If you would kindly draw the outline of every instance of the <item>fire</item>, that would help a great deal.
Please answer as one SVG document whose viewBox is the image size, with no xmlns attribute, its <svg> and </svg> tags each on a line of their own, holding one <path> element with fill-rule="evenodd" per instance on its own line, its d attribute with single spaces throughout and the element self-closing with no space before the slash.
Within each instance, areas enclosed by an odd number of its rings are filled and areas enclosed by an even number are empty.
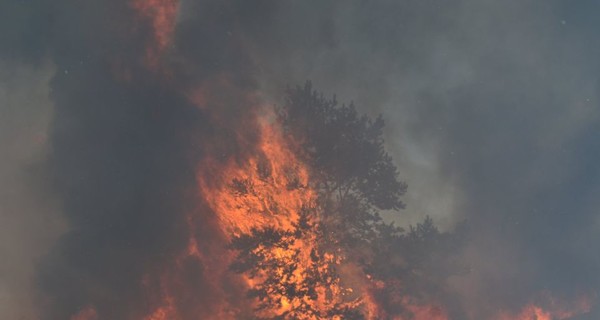
<svg viewBox="0 0 600 320">
<path fill-rule="evenodd" d="M 202 196 L 214 211 L 221 231 L 226 239 L 250 252 L 241 255 L 257 265 L 243 270 L 242 275 L 249 292 L 265 295 L 254 299 L 255 316 L 267 318 L 278 317 L 285 319 L 344 319 L 358 317 L 367 319 L 426 320 L 448 320 L 448 315 L 442 307 L 432 304 L 420 303 L 406 297 L 399 297 L 398 303 L 405 309 L 404 316 L 388 316 L 374 297 L 374 291 L 385 288 L 386 284 L 364 273 L 361 267 L 347 259 L 343 251 L 334 243 L 323 244 L 320 225 L 326 222 L 322 219 L 324 212 L 318 203 L 318 193 L 312 188 L 313 182 L 310 168 L 299 159 L 293 138 L 284 136 L 275 116 L 266 112 L 256 120 L 259 133 L 257 146 L 246 159 L 231 158 L 224 162 L 213 159 L 206 161 L 201 167 L 198 178 Z M 248 245 L 257 238 L 263 240 L 254 246 Z M 235 262 L 232 255 L 229 264 Z M 348 310 L 355 310 L 353 315 Z"/>
<path fill-rule="evenodd" d="M 310 167 L 298 156 L 301 152 L 292 137 L 286 135 L 272 110 L 255 106 L 254 97 L 247 99 L 250 109 L 256 109 L 245 122 L 248 127 L 232 133 L 230 128 L 223 130 L 229 134 L 241 136 L 232 138 L 245 150 L 234 156 L 213 151 L 219 147 L 207 146 L 213 156 L 198 165 L 197 177 L 199 202 L 207 203 L 210 213 L 191 210 L 187 217 L 187 245 L 172 257 L 161 270 L 150 272 L 143 277 L 142 285 L 147 292 L 148 309 L 130 318 L 136 320 L 223 319 L 247 318 L 249 314 L 261 318 L 300 319 L 350 319 L 358 317 L 370 319 L 419 320 L 446 320 L 450 318 L 446 310 L 435 303 L 418 301 L 402 295 L 393 298 L 393 303 L 402 307 L 402 315 L 388 315 L 376 297 L 378 291 L 395 288 L 393 283 L 386 283 L 369 275 L 338 246 L 333 242 L 324 241 L 322 225 L 326 223 L 324 208 L 319 203 L 319 192 L 313 187 L 315 179 Z M 142 22 L 150 26 L 151 38 L 147 45 L 145 62 L 152 71 L 162 69 L 160 60 L 172 42 L 179 0 L 131 0 L 130 4 Z M 495 320 L 554 320 L 567 319 L 590 310 L 589 304 L 583 303 L 572 308 L 544 308 L 531 303 L 516 313 L 502 312 Z M 210 114 L 207 104 L 214 103 L 211 93 L 223 88 L 231 89 L 226 77 L 208 80 L 212 82 L 189 94 L 191 101 Z M 212 297 L 198 297 L 186 282 L 186 271 L 201 271 L 203 286 L 212 289 Z M 70 320 L 97 320 L 99 316 L 95 308 L 88 306 L 72 316 Z M 197 235 L 205 231 L 204 227 L 217 234 L 208 242 Z M 212 115 L 218 124 L 223 120 L 217 110 Z M 250 131 L 258 135 L 252 138 L 242 137 Z M 251 298 L 248 303 L 242 302 L 247 291 Z M 215 223 L 207 228 L 201 224 Z"/>
<path fill-rule="evenodd" d="M 494 319 L 499 320 L 563 320 L 570 319 L 576 316 L 588 313 L 591 309 L 591 305 L 590 300 L 586 297 L 581 297 L 576 302 L 569 305 L 562 302 L 558 302 L 554 299 L 550 299 L 549 306 L 545 308 L 533 303 L 529 303 L 516 314 L 512 314 L 507 312 L 503 312 Z"/>
<path fill-rule="evenodd" d="M 366 303 L 368 319 L 382 319 L 380 318 L 398 320 L 446 320 L 450 319 L 446 310 L 440 305 L 429 301 L 424 303 L 408 296 L 403 296 L 394 291 L 393 300 L 393 304 L 396 306 L 401 306 L 404 311 L 402 315 L 388 315 L 386 311 L 379 304 L 375 298 L 376 291 L 384 289 L 389 286 L 400 285 L 397 283 L 385 283 L 382 281 L 374 281 L 366 285 L 371 287 L 363 293 Z"/>
<path fill-rule="evenodd" d="M 341 263 L 343 259 L 339 254 L 325 250 L 319 246 L 318 231 L 320 209 L 316 203 L 316 192 L 310 188 L 310 173 L 308 168 L 299 160 L 282 134 L 273 116 L 266 115 L 257 120 L 260 133 L 259 142 L 255 152 L 243 163 L 231 158 L 225 165 L 214 160 L 208 161 L 199 177 L 202 194 L 216 214 L 221 230 L 227 239 L 242 241 L 259 233 L 275 243 L 262 243 L 251 249 L 251 254 L 266 262 L 266 268 L 244 275 L 246 283 L 250 290 L 267 293 L 266 297 L 256 299 L 257 315 L 263 317 L 278 317 L 305 319 L 321 319 L 328 315 L 335 319 L 342 316 L 330 313 L 332 305 L 347 307 L 354 306 L 359 303 L 356 299 L 347 298 L 351 290 L 342 286 L 339 279 L 331 278 L 315 283 L 311 281 L 314 274 L 329 275 L 332 268 Z M 210 175 L 206 172 L 219 172 L 218 176 Z M 303 314 L 296 313 L 298 309 L 306 310 Z M 278 283 L 273 284 L 274 278 Z"/>
<path fill-rule="evenodd" d="M 256 120 L 259 133 L 257 146 L 244 159 L 232 158 L 221 161 L 209 159 L 200 165 L 198 176 L 200 198 L 205 200 L 213 211 L 223 244 L 206 244 L 196 237 L 196 213 L 191 212 L 188 218 L 189 238 L 187 248 L 176 258 L 171 269 L 164 272 L 158 281 L 158 285 L 150 286 L 151 279 L 145 279 L 147 289 L 154 298 L 152 303 L 155 307 L 142 319 L 150 320 L 186 319 L 181 310 L 182 299 L 177 297 L 183 290 L 180 276 L 186 263 L 195 262 L 210 275 L 216 298 L 211 311 L 202 314 L 202 319 L 235 319 L 250 313 L 260 317 L 282 317 L 286 319 L 344 319 L 341 313 L 332 311 L 356 308 L 364 303 L 350 288 L 344 285 L 334 270 L 343 263 L 344 256 L 334 250 L 322 248 L 319 243 L 320 209 L 317 204 L 317 194 L 310 186 L 310 173 L 308 167 L 297 158 L 290 143 L 283 135 L 273 115 L 267 113 Z M 247 253 L 261 258 L 265 265 L 258 267 L 252 272 L 240 272 L 237 276 L 229 270 L 235 260 L 237 250 L 230 250 L 224 244 L 241 242 L 257 234 L 264 236 L 267 241 L 262 241 Z M 243 296 L 234 301 L 225 294 L 223 281 L 229 281 L 243 290 L 267 293 L 262 297 L 257 297 L 250 302 L 250 311 L 244 309 Z"/>
<path fill-rule="evenodd" d="M 198 201 L 207 206 L 189 212 L 183 232 L 187 237 L 181 249 L 160 263 L 162 269 L 149 271 L 141 276 L 141 285 L 148 295 L 144 300 L 146 310 L 137 310 L 130 320 L 236 319 L 248 317 L 290 319 L 343 319 L 359 317 L 369 319 L 418 320 L 449 320 L 448 312 L 434 301 L 423 301 L 399 294 L 401 285 L 390 281 L 385 282 L 367 274 L 361 265 L 347 256 L 346 252 L 329 239 L 325 242 L 321 226 L 328 223 L 326 210 L 319 202 L 319 191 L 314 186 L 315 174 L 299 155 L 302 151 L 284 132 L 275 114 L 268 108 L 257 107 L 256 96 L 238 88 L 224 75 L 212 75 L 193 92 L 187 92 L 188 98 L 211 117 L 220 134 L 231 136 L 242 152 L 224 153 L 214 140 L 205 144 L 209 156 L 197 168 Z M 145 51 L 145 62 L 151 70 L 165 70 L 163 57 L 173 42 L 180 0 L 127 0 L 137 15 L 136 21 L 149 31 Z M 516 312 L 501 312 L 495 320 L 558 320 L 567 319 L 590 311 L 590 303 L 582 302 L 570 307 L 553 305 L 549 307 L 531 303 Z M 235 105 L 234 108 L 254 110 L 243 114 L 242 128 L 229 127 L 230 113 L 209 108 L 222 107 L 218 100 L 232 92 L 243 96 L 233 100 L 245 101 L 248 105 Z M 71 316 L 70 320 L 98 320 L 103 309 L 87 306 Z M 395 294 L 385 298 L 400 308 L 399 314 L 389 314 L 377 295 L 387 289 Z M 196 295 L 194 285 L 212 293 L 210 297 Z M 198 283 L 188 284 L 188 278 L 199 279 Z M 249 302 L 245 303 L 245 293 L 250 293 Z M 211 231 L 210 237 L 198 235 Z"/>
<path fill-rule="evenodd" d="M 217 160 L 209 160 L 205 167 L 208 171 L 217 172 L 223 172 L 216 178 L 216 182 L 208 181 L 201 176 L 199 177 L 201 188 L 203 194 L 217 214 L 223 233 L 230 237 L 250 233 L 253 229 L 271 226 L 281 230 L 292 230 L 293 224 L 299 220 L 299 213 L 303 207 L 312 203 L 315 196 L 314 192 L 307 187 L 309 178 L 308 170 L 296 158 L 289 148 L 286 148 L 280 133 L 266 120 L 261 120 L 260 128 L 261 132 L 260 143 L 256 154 L 239 166 L 232 158 L 223 170 Z M 298 185 L 300 188 L 291 188 Z"/>
<path fill-rule="evenodd" d="M 159 65 L 159 60 L 170 44 L 175 27 L 177 11 L 179 4 L 179 0 L 132 0 L 131 5 L 141 19 L 146 23 L 150 24 L 152 31 L 152 39 L 147 46 L 145 61 L 148 66 L 152 69 L 157 69 Z"/>
</svg>

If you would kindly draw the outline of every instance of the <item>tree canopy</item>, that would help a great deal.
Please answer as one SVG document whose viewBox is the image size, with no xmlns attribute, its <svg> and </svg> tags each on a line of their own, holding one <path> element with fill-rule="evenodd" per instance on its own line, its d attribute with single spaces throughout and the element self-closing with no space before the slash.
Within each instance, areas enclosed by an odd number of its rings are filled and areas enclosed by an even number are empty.
<svg viewBox="0 0 600 320">
<path fill-rule="evenodd" d="M 440 291 L 439 280 L 461 270 L 460 264 L 452 258 L 460 246 L 461 239 L 455 235 L 440 232 L 429 217 L 406 231 L 383 219 L 379 213 L 383 210 L 399 212 L 405 206 L 401 199 L 408 187 L 400 180 L 398 170 L 389 154 L 385 150 L 383 134 L 384 122 L 381 116 L 374 119 L 359 113 L 353 104 L 338 104 L 336 97 L 326 98 L 308 82 L 303 86 L 287 89 L 285 103 L 277 109 L 277 121 L 290 145 L 294 147 L 300 160 L 310 168 L 311 178 L 306 186 L 290 181 L 289 188 L 310 188 L 316 191 L 316 201 L 303 207 L 292 229 L 283 231 L 268 227 L 235 237 L 230 246 L 238 254 L 231 268 L 238 273 L 243 274 L 256 284 L 248 290 L 248 296 L 257 301 L 255 318 L 292 319 L 363 319 L 366 314 L 363 295 L 367 290 L 386 311 L 377 316 L 383 318 L 399 315 L 411 318 L 411 311 L 400 304 L 398 298 L 407 293 L 417 299 Z M 362 275 L 368 284 L 346 281 L 358 274 Z M 232 180 L 233 191 L 242 196 L 249 189 L 236 187 Z M 277 316 L 269 315 L 268 310 L 278 310 Z M 323 309 L 323 302 L 329 307 Z"/>
</svg>

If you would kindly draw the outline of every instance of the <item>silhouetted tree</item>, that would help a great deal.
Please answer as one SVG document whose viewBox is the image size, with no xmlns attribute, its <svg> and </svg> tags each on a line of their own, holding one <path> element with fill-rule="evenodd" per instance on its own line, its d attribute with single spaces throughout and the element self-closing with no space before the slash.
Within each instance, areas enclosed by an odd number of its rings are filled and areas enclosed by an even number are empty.
<svg viewBox="0 0 600 320">
<path fill-rule="evenodd" d="M 360 115 L 353 104 L 340 105 L 335 97 L 328 99 L 313 89 L 311 83 L 307 82 L 304 86 L 288 89 L 285 104 L 279 111 L 279 117 L 284 129 L 299 145 L 299 151 L 303 160 L 311 167 L 314 179 L 312 187 L 319 192 L 326 227 L 336 229 L 326 233 L 343 238 L 343 242 L 356 250 L 356 246 L 363 246 L 374 237 L 376 230 L 375 226 L 382 223 L 379 210 L 397 210 L 405 207 L 400 198 L 406 192 L 406 184 L 400 181 L 398 171 L 391 158 L 384 148 L 383 130 L 384 122 L 381 116 L 373 120 L 365 115 Z"/>
</svg>

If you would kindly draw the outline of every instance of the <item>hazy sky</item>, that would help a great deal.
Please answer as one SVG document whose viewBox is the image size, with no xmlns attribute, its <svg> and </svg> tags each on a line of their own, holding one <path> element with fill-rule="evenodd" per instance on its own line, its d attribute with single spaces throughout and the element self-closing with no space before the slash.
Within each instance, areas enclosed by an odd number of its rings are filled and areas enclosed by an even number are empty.
<svg viewBox="0 0 600 320">
<path fill-rule="evenodd" d="M 597 294 L 600 288 L 600 126 L 598 73 L 600 65 L 599 1 L 514 0 L 506 1 L 479 0 L 281 1 L 232 2 L 231 8 L 214 16 L 204 12 L 204 1 L 182 1 L 176 34 L 180 61 L 199 60 L 189 77 L 198 82 L 221 69 L 232 70 L 277 104 L 285 87 L 311 80 L 316 88 L 343 101 L 354 101 L 360 110 L 373 115 L 382 113 L 386 121 L 386 143 L 410 189 L 405 198 L 407 208 L 397 221 L 405 226 L 429 215 L 446 231 L 465 219 L 469 226 L 469 245 L 462 254 L 471 271 L 450 281 L 464 305 L 477 305 L 482 315 L 499 304 L 520 305 L 544 290 L 566 299 L 583 294 Z M 118 32 L 129 17 L 111 11 L 121 8 L 117 1 L 32 1 L 0 0 L 0 229 L 0 318 L 29 320 L 32 300 L 45 266 L 70 270 L 72 260 L 58 258 L 62 249 L 86 251 L 86 241 L 105 241 L 101 229 L 114 235 L 105 246 L 131 244 L 131 252 L 155 229 L 151 222 L 164 222 L 157 207 L 135 199 L 157 196 L 172 197 L 146 186 L 153 182 L 183 190 L 193 169 L 186 167 L 179 132 L 193 132 L 205 119 L 189 112 L 170 90 L 149 90 L 157 84 L 132 85 L 129 93 L 112 83 L 102 63 L 115 52 L 126 61 L 139 55 L 132 43 L 143 43 L 143 37 L 123 41 Z M 136 226 L 137 210 L 156 210 L 132 241 L 120 228 Z M 59 234 L 76 226 L 83 240 L 79 249 L 55 242 Z M 159 109 L 162 119 L 156 120 L 137 104 L 173 104 L 172 109 Z M 119 220 L 96 218 L 106 212 L 113 217 L 132 211 Z M 100 247 L 99 256 L 117 257 Z M 600 308 L 595 308 L 589 320 L 600 317 Z M 231 38 L 243 39 L 243 45 L 231 45 Z M 154 251 L 140 254 L 147 258 L 155 255 Z M 84 262 L 72 268 L 86 268 Z"/>
</svg>

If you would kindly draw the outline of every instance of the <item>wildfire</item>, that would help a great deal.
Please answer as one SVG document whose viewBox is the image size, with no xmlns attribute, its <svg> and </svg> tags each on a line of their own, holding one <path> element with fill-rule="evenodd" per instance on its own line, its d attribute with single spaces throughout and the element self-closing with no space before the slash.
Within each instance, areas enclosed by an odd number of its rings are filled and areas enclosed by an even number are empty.
<svg viewBox="0 0 600 320">
<path fill-rule="evenodd" d="M 208 160 L 203 171 L 221 172 L 218 177 L 210 177 L 217 181 L 209 181 L 202 176 L 199 177 L 202 192 L 218 216 L 222 230 L 228 237 L 251 233 L 253 229 L 271 226 L 280 230 L 292 230 L 294 225 L 299 219 L 299 214 L 303 207 L 311 204 L 315 196 L 313 191 L 308 188 L 309 175 L 307 168 L 300 163 L 290 149 L 286 147 L 281 135 L 268 120 L 262 119 L 260 125 L 261 133 L 257 154 L 250 157 L 247 162 L 239 165 L 232 158 L 224 167 L 214 159 Z"/>
<path fill-rule="evenodd" d="M 259 269 L 251 275 L 244 275 L 248 287 L 253 290 L 266 292 L 267 296 L 257 300 L 255 306 L 264 305 L 257 314 L 263 317 L 284 316 L 301 319 L 321 319 L 323 315 L 330 314 L 332 318 L 341 318 L 329 312 L 333 305 L 348 306 L 358 303 L 355 299 L 345 299 L 351 291 L 341 285 L 339 279 L 331 278 L 315 283 L 308 278 L 316 273 L 325 276 L 336 265 L 341 263 L 342 257 L 333 252 L 327 252 L 318 246 L 319 209 L 316 203 L 316 194 L 310 187 L 310 174 L 308 168 L 299 161 L 283 136 L 272 116 L 264 116 L 259 119 L 260 136 L 256 153 L 240 164 L 234 159 L 223 165 L 213 160 L 206 164 L 199 178 L 202 192 L 217 216 L 221 230 L 228 239 L 242 239 L 261 232 L 274 243 L 260 244 L 253 248 L 251 254 L 261 257 L 267 264 L 265 269 Z M 302 315 L 289 313 L 299 308 L 308 310 Z M 219 177 L 209 176 L 206 172 L 220 172 Z M 279 282 L 272 285 L 273 277 Z"/>
<path fill-rule="evenodd" d="M 377 292 L 394 286 L 369 276 L 355 261 L 350 261 L 343 250 L 334 243 L 323 241 L 324 207 L 320 205 L 318 191 L 313 186 L 314 176 L 311 168 L 301 160 L 294 138 L 285 135 L 277 118 L 270 108 L 258 108 L 247 121 L 252 131 L 259 131 L 256 139 L 243 140 L 244 152 L 236 156 L 214 153 L 198 165 L 197 177 L 199 202 L 206 203 L 212 216 L 208 220 L 205 212 L 190 211 L 187 217 L 187 246 L 174 256 L 164 269 L 143 276 L 142 285 L 148 293 L 148 308 L 143 315 L 131 316 L 135 320 L 234 319 L 247 317 L 249 313 L 259 318 L 299 319 L 303 320 L 336 319 L 446 320 L 450 318 L 447 311 L 435 303 L 417 301 L 405 296 L 394 297 L 393 302 L 403 308 L 403 315 L 388 315 L 375 297 Z M 160 59 L 168 48 L 175 28 L 179 0 L 131 0 L 131 7 L 137 12 L 140 19 L 151 26 L 152 40 L 147 44 L 145 61 L 152 70 L 160 69 Z M 495 320 L 558 320 L 567 319 L 590 310 L 589 303 L 583 303 L 573 308 L 544 308 L 531 303 L 516 313 L 501 313 Z M 186 270 L 201 271 L 203 286 L 212 288 L 212 297 L 199 297 L 187 286 Z M 211 99 L 211 86 L 207 85 L 190 95 L 192 101 L 205 111 Z M 96 320 L 100 317 L 94 307 L 85 307 L 69 320 Z M 198 235 L 206 222 L 215 224 L 206 228 L 217 234 L 213 241 L 204 242 Z M 225 87 L 226 79 L 211 79 L 217 87 Z M 246 291 L 251 299 L 249 303 L 242 302 Z M 234 134 L 244 135 L 243 130 Z M 222 116 L 215 112 L 214 118 Z"/>
<path fill-rule="evenodd" d="M 231 301 L 223 291 L 224 284 L 219 281 L 233 281 L 245 291 L 263 292 L 264 296 L 253 299 L 250 303 L 253 311 L 248 311 L 259 317 L 284 317 L 288 319 L 344 319 L 342 315 L 331 310 L 356 307 L 363 303 L 350 288 L 345 287 L 333 270 L 342 263 L 343 258 L 339 253 L 321 248 L 318 241 L 319 208 L 316 202 L 316 192 L 310 188 L 310 173 L 308 168 L 298 160 L 271 113 L 257 118 L 257 126 L 260 132 L 256 148 L 243 160 L 232 158 L 221 161 L 210 159 L 201 164 L 198 174 L 200 197 L 206 201 L 214 213 L 216 222 L 222 236 L 222 243 L 240 243 L 258 233 L 266 239 L 247 252 L 251 255 L 261 258 L 264 264 L 251 271 L 235 275 L 229 270 L 236 257 L 236 251 L 217 244 L 207 245 L 196 238 L 196 213 L 191 212 L 188 221 L 190 238 L 186 250 L 179 255 L 170 271 L 166 271 L 154 287 L 146 283 L 147 290 L 158 290 L 150 295 L 156 296 L 153 310 L 142 319 L 149 320 L 187 319 L 180 309 L 182 302 L 177 291 L 182 289 L 180 276 L 187 262 L 194 261 L 211 275 L 215 296 L 219 296 L 210 312 L 203 314 L 203 319 L 236 319 L 245 313 L 241 301 Z"/>
</svg>

